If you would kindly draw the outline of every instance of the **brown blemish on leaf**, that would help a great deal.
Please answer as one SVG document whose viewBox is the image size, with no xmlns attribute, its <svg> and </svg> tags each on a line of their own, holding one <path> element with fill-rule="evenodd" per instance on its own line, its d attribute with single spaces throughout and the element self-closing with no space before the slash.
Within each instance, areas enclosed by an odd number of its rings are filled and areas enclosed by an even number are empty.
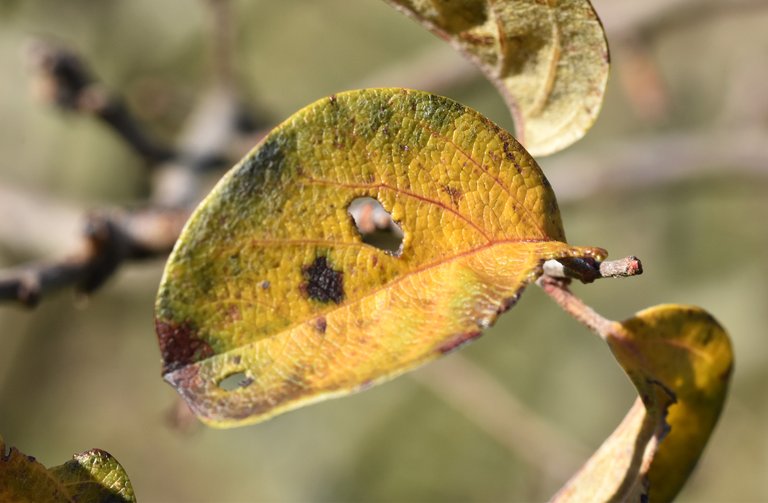
<svg viewBox="0 0 768 503">
<path fill-rule="evenodd" d="M 515 157 L 513 153 L 508 140 L 504 139 L 502 145 L 503 143 L 503 148 L 505 156 L 508 160 L 512 162 L 515 168 L 520 175 L 523 175 L 522 169 Z"/>
<path fill-rule="evenodd" d="M 483 36 L 479 35 L 469 32 L 466 32 L 458 34 L 458 38 L 467 43 L 480 46 L 493 46 L 495 42 L 495 38 L 489 35 Z"/>
<path fill-rule="evenodd" d="M 449 196 L 454 207 L 458 207 L 460 201 L 463 193 L 460 189 L 448 186 L 449 185 L 443 185 L 440 189 L 444 192 Z"/>
<path fill-rule="evenodd" d="M 320 256 L 310 265 L 302 268 L 302 274 L 307 281 L 300 286 L 301 291 L 309 298 L 324 303 L 333 302 L 337 304 L 341 303 L 344 298 L 343 281 L 343 272 L 335 270 L 330 266 L 326 257 Z"/>
<path fill-rule="evenodd" d="M 327 321 L 325 317 L 324 316 L 320 316 L 314 320 L 314 327 L 317 332 L 323 334 L 326 332 L 327 326 Z"/>
<path fill-rule="evenodd" d="M 481 335 L 481 331 L 471 331 L 459 334 L 450 339 L 438 347 L 438 351 L 442 354 L 446 354 L 454 351 L 474 340 Z"/>
<path fill-rule="evenodd" d="M 156 320 L 156 329 L 163 361 L 163 374 L 169 373 L 196 362 L 212 356 L 214 352 L 211 346 L 205 341 L 198 337 L 196 331 L 190 323 L 175 323 Z"/>
<path fill-rule="evenodd" d="M 228 308 L 227 311 L 228 319 L 232 322 L 242 321 L 242 316 L 239 307 L 238 307 L 234 305 Z"/>
<path fill-rule="evenodd" d="M 508 311 L 513 307 L 514 307 L 520 298 L 522 292 L 522 288 L 521 290 L 517 292 L 514 296 L 504 299 L 503 302 L 498 311 L 499 315 L 504 313 Z"/>
</svg>

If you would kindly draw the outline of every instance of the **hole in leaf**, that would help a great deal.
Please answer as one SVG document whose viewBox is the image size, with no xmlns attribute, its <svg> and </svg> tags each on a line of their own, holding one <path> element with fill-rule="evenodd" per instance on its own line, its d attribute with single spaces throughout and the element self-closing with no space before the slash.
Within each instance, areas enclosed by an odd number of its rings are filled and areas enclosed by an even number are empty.
<svg viewBox="0 0 768 503">
<path fill-rule="evenodd" d="M 232 391 L 237 389 L 246 387 L 253 383 L 253 379 L 247 376 L 246 372 L 237 372 L 227 376 L 218 382 L 218 386 L 222 389 L 226 391 Z"/>
<path fill-rule="evenodd" d="M 402 254 L 403 232 L 399 225 L 393 220 L 391 214 L 375 199 L 368 197 L 360 197 L 353 200 L 348 207 L 348 212 L 354 221 L 356 227 L 362 238 L 363 242 L 398 257 Z"/>
</svg>

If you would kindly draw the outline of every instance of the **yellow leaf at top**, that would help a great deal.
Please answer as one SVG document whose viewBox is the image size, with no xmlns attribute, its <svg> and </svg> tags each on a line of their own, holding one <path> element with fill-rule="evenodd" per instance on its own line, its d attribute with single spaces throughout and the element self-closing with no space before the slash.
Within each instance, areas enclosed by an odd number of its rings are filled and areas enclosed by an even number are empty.
<svg viewBox="0 0 768 503">
<path fill-rule="evenodd" d="M 733 364 L 733 353 L 728 335 L 712 316 L 700 308 L 691 306 L 661 305 L 644 310 L 624 322 L 611 324 L 602 332 L 615 356 L 638 390 L 640 397 L 623 422 L 575 477 L 560 491 L 555 501 L 625 501 L 643 500 L 657 502 L 671 501 L 682 488 L 696 464 L 714 428 L 724 404 Z"/>
<path fill-rule="evenodd" d="M 590 2 L 585 0 L 385 0 L 449 42 L 475 63 L 497 87 L 508 104 L 516 124 L 516 133 L 521 142 L 533 156 L 546 155 L 562 150 L 580 139 L 595 121 L 601 107 L 609 70 L 608 46 L 602 26 Z"/>
<path fill-rule="evenodd" d="M 538 166 L 513 137 L 476 112 L 450 100 L 427 93 L 397 89 L 351 91 L 323 99 L 298 112 L 272 132 L 220 181 L 191 217 L 168 262 L 156 302 L 156 326 L 164 362 L 164 375 L 203 421 L 219 427 L 256 422 L 307 403 L 363 389 L 440 356 L 473 339 L 515 302 L 522 289 L 540 273 L 542 261 L 553 258 L 603 256 L 601 249 L 572 247 L 566 244 L 555 197 Z M 349 205 L 360 197 L 376 198 L 405 234 L 399 251 L 391 253 L 364 242 L 349 213 Z M 223 382 L 232 375 L 240 382 L 231 390 Z"/>
</svg>

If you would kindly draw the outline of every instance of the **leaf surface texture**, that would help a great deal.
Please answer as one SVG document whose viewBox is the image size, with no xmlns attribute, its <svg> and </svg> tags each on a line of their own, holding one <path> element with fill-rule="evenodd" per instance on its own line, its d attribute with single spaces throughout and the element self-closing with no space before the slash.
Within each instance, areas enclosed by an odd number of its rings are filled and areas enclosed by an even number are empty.
<svg viewBox="0 0 768 503">
<path fill-rule="evenodd" d="M 475 63 L 498 89 L 509 106 L 516 124 L 516 135 L 533 156 L 552 154 L 567 147 L 581 138 L 596 120 L 603 100 L 610 66 L 608 47 L 602 25 L 589 0 L 385 0 L 390 4 L 450 43 Z"/>
<path fill-rule="evenodd" d="M 554 194 L 536 163 L 511 136 L 476 112 L 448 99 L 422 92 L 393 89 L 352 91 L 318 101 L 289 118 L 228 173 L 194 213 L 169 260 L 157 299 L 156 324 L 164 361 L 164 375 L 205 423 L 225 427 L 257 421 L 310 402 L 362 389 L 442 355 L 471 340 L 514 303 L 523 288 L 539 274 L 541 262 L 549 258 L 603 255 L 600 249 L 571 247 L 566 243 Z M 361 197 L 377 199 L 405 234 L 400 253 L 389 253 L 363 242 L 347 211 L 351 201 Z M 241 378 L 234 390 L 221 386 L 222 380 L 233 375 Z"/>
</svg>

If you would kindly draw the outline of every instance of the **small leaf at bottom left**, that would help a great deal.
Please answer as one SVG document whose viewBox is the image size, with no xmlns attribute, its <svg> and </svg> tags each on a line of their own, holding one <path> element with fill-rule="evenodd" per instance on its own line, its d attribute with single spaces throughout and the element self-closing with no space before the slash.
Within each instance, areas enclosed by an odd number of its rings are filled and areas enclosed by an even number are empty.
<svg viewBox="0 0 768 503">
<path fill-rule="evenodd" d="M 4 440 L 0 436 L 0 501 L 24 503 L 73 502 L 83 503 L 98 502 L 130 503 L 136 501 L 131 483 L 125 471 L 115 458 L 108 453 L 99 449 L 94 449 L 74 455 L 73 459 L 63 464 L 48 469 L 31 456 L 23 454 L 15 448 L 8 450 Z"/>
</svg>

